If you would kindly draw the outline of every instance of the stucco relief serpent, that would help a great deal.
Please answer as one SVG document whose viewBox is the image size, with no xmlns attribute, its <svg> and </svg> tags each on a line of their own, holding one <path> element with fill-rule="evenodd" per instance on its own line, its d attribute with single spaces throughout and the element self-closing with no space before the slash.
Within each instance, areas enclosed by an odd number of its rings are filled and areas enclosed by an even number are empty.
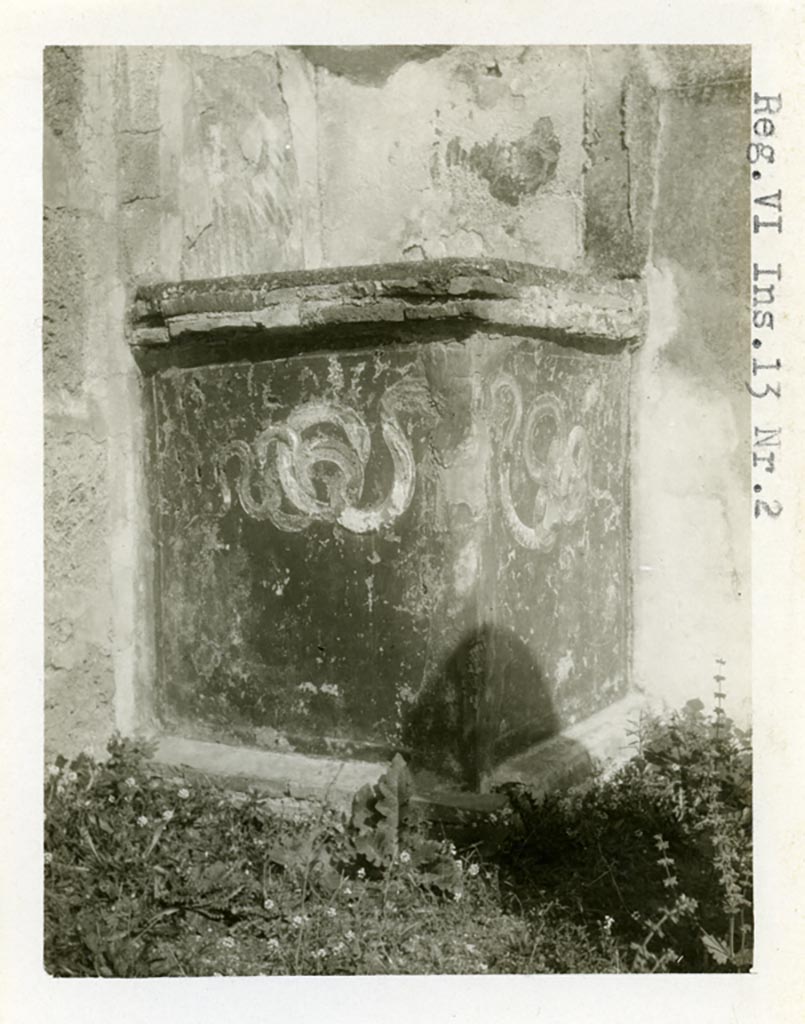
<svg viewBox="0 0 805 1024">
<path fill-rule="evenodd" d="M 529 406 L 524 416 L 522 392 L 516 380 L 508 374 L 500 374 L 491 385 L 490 394 L 496 411 L 503 407 L 505 415 L 499 428 L 501 432 L 497 471 L 498 492 L 505 522 L 518 544 L 527 549 L 547 552 L 553 548 L 561 525 L 577 522 L 585 515 L 589 489 L 590 461 L 589 442 L 584 428 L 578 424 L 567 430 L 567 417 L 562 403 L 556 395 L 546 393 L 538 396 Z M 533 508 L 533 525 L 524 522 L 516 510 L 511 488 L 511 472 L 518 450 L 528 478 L 537 485 Z M 553 425 L 553 436 L 545 453 L 536 451 L 536 430 L 546 419 Z"/>
<path fill-rule="evenodd" d="M 282 423 L 268 425 L 251 444 L 241 440 L 231 440 L 218 454 L 217 469 L 225 510 L 232 508 L 232 492 L 225 468 L 233 458 L 241 462 L 234 489 L 245 513 L 253 519 L 271 521 L 280 531 L 299 532 L 315 521 L 337 523 L 355 534 L 380 530 L 395 521 L 409 506 L 415 490 L 416 466 L 410 443 L 399 421 L 400 413 L 424 406 L 425 388 L 417 382 L 402 381 L 386 390 L 380 401 L 380 422 L 383 439 L 390 453 L 393 469 L 391 484 L 384 498 L 370 505 L 360 507 L 371 449 L 371 433 L 362 416 L 344 403 L 312 400 L 295 408 Z"/>
</svg>

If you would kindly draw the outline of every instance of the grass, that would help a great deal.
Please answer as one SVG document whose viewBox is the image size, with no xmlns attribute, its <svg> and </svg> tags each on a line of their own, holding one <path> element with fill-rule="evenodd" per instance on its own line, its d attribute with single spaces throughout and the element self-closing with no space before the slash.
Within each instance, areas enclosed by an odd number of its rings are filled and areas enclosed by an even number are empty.
<svg viewBox="0 0 805 1024">
<path fill-rule="evenodd" d="M 448 835 L 416 817 L 409 771 L 398 757 L 378 785 L 360 790 L 347 817 L 327 810 L 293 820 L 278 816 L 257 792 L 238 799 L 209 780 L 169 772 L 152 762 L 147 744 L 114 737 L 102 763 L 85 754 L 49 765 L 45 793 L 45 965 L 56 976 L 138 977 L 159 975 L 553 973 L 744 971 L 751 967 L 751 761 L 748 735 L 736 729 L 719 708 L 708 717 L 699 702 L 690 702 L 680 713 L 642 721 L 635 735 L 635 755 L 623 768 L 539 801 L 522 787 L 511 788 L 504 820 L 469 820 Z"/>
</svg>

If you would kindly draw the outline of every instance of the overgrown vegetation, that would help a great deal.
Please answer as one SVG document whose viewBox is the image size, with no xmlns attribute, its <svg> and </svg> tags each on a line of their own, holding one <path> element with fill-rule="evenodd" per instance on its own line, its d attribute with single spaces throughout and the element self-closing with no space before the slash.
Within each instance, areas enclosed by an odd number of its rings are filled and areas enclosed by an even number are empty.
<svg viewBox="0 0 805 1024">
<path fill-rule="evenodd" d="M 652 717 L 640 722 L 634 732 L 635 755 L 615 773 L 599 776 L 567 793 L 535 802 L 523 788 L 511 793 L 520 824 L 497 858 L 507 883 L 526 907 L 535 909 L 551 899 L 563 907 L 569 919 L 589 929 L 597 919 L 605 922 L 618 970 L 675 971 L 749 970 L 752 962 L 752 842 L 750 734 L 737 728 L 723 713 L 719 690 L 714 714 L 706 715 L 701 701 L 691 701 L 680 711 L 663 718 Z"/>
<path fill-rule="evenodd" d="M 634 731 L 635 754 L 624 766 L 559 795 L 537 800 L 523 787 L 509 788 L 510 808 L 497 820 L 466 824 L 448 835 L 419 820 L 408 769 L 398 756 L 378 784 L 357 793 L 348 817 L 329 811 L 294 821 L 278 816 L 256 792 L 238 800 L 208 780 L 167 773 L 150 760 L 147 744 L 114 737 L 102 764 L 84 754 L 68 763 L 62 757 L 48 768 L 45 798 L 45 964 L 54 976 L 125 976 L 217 974 L 495 973 L 741 971 L 751 967 L 751 738 L 725 717 L 719 693 L 711 716 L 697 700 L 670 716 L 642 720 Z"/>
</svg>

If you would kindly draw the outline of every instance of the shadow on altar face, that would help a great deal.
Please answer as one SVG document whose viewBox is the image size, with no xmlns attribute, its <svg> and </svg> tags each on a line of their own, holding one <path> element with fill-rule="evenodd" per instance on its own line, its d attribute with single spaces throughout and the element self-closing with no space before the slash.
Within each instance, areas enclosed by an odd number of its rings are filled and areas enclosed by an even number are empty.
<svg viewBox="0 0 805 1024">
<path fill-rule="evenodd" d="M 560 722 L 554 706 L 552 687 L 541 670 L 538 659 L 531 647 L 510 629 L 487 623 L 466 633 L 422 690 L 408 719 L 404 733 L 404 741 L 413 765 L 452 779 L 473 790 L 479 790 L 485 774 L 510 756 L 524 751 L 534 744 L 560 735 Z M 568 755 L 574 763 L 589 764 L 590 760 L 581 744 L 568 739 Z"/>
</svg>

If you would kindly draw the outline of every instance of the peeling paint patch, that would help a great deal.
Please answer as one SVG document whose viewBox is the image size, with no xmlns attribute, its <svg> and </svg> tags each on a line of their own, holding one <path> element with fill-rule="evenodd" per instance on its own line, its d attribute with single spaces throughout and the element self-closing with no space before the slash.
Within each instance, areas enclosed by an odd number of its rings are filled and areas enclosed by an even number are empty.
<svg viewBox="0 0 805 1024">
<path fill-rule="evenodd" d="M 340 361 L 333 356 L 328 359 L 328 385 L 337 393 L 343 392 L 344 387 L 344 379 L 343 372 Z"/>
<path fill-rule="evenodd" d="M 272 589 L 277 596 L 282 596 L 290 580 L 290 573 L 287 573 L 282 580 L 278 580 L 274 585 Z"/>
<path fill-rule="evenodd" d="M 595 408 L 602 397 L 600 382 L 594 380 L 587 388 L 584 394 L 582 405 L 582 412 L 586 414 Z"/>
<path fill-rule="evenodd" d="M 565 684 L 571 676 L 575 668 L 575 664 L 572 651 L 568 650 L 558 661 L 555 674 L 557 685 L 561 686 Z"/>
<path fill-rule="evenodd" d="M 456 136 L 447 145 L 446 158 L 448 167 L 458 166 L 467 168 L 486 181 L 490 194 L 500 201 L 514 207 L 524 198 L 532 196 L 555 176 L 562 144 L 555 133 L 551 117 L 540 117 L 529 134 L 511 142 L 495 138 L 484 144 L 475 143 L 468 152 Z"/>
<path fill-rule="evenodd" d="M 454 584 L 457 595 L 463 597 L 471 590 L 477 581 L 479 566 L 479 559 L 478 544 L 473 540 L 469 540 L 459 552 L 454 567 Z"/>
</svg>

